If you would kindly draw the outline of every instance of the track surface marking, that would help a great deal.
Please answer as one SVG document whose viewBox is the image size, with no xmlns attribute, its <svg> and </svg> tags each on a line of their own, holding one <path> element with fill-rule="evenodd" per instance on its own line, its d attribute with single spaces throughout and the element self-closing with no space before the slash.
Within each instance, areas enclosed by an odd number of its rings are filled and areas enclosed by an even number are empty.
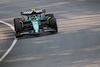
<svg viewBox="0 0 100 67">
<path fill-rule="evenodd" d="M 16 36 L 10 47 L 9 48 L 0 59 L 0 62 L 2 62 L 2 61 L 9 53 L 15 45 L 17 41 Z M 6 24 L 6 25 L 10 26 L 13 30 L 15 33 L 14 27 L 10 24 L 0 20 L 0 23 Z"/>
</svg>

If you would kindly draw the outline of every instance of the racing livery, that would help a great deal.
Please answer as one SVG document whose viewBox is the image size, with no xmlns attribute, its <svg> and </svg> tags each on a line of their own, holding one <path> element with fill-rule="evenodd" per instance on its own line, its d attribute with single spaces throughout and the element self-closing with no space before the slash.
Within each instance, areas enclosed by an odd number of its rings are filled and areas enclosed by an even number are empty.
<svg viewBox="0 0 100 67">
<path fill-rule="evenodd" d="M 31 11 L 21 12 L 21 14 L 22 18 L 14 18 L 14 22 L 15 32 L 15 36 L 18 37 L 24 34 L 39 34 L 44 32 L 48 32 L 55 33 L 58 31 L 57 26 L 56 17 L 55 19 L 54 14 L 45 14 L 46 10 L 44 9 L 39 10 L 33 9 L 29 10 Z"/>
</svg>

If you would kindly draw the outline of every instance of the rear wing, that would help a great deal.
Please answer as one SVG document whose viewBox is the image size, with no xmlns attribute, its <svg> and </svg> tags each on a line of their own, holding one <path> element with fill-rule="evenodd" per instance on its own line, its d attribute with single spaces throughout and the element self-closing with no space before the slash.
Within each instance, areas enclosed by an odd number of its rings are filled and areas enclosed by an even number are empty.
<svg viewBox="0 0 100 67">
<path fill-rule="evenodd" d="M 37 14 L 45 13 L 47 11 L 45 9 L 39 10 L 34 9 L 34 10 L 29 11 L 21 12 L 21 15 L 26 15 Z"/>
</svg>

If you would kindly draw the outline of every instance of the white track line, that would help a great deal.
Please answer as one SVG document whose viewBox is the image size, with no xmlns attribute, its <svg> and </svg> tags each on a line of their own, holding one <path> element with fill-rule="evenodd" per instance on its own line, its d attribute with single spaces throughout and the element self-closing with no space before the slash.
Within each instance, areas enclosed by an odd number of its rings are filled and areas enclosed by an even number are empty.
<svg viewBox="0 0 100 67">
<path fill-rule="evenodd" d="M 16 36 L 10 47 L 9 48 L 0 59 L 0 61 L 1 63 L 4 58 L 5 58 L 15 45 L 17 41 Z M 13 29 L 14 33 L 15 32 L 14 27 L 10 24 L 6 22 L 0 20 L 0 22 L 9 26 Z"/>
</svg>

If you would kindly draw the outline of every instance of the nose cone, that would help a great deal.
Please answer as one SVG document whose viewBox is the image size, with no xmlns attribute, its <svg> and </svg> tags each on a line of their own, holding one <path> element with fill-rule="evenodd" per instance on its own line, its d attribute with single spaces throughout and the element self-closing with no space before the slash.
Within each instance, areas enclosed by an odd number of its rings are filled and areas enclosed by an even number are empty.
<svg viewBox="0 0 100 67">
<path fill-rule="evenodd" d="M 31 20 L 33 27 L 33 28 L 35 31 L 35 33 L 39 33 L 39 22 L 37 20 L 33 20 L 32 22 Z"/>
</svg>

